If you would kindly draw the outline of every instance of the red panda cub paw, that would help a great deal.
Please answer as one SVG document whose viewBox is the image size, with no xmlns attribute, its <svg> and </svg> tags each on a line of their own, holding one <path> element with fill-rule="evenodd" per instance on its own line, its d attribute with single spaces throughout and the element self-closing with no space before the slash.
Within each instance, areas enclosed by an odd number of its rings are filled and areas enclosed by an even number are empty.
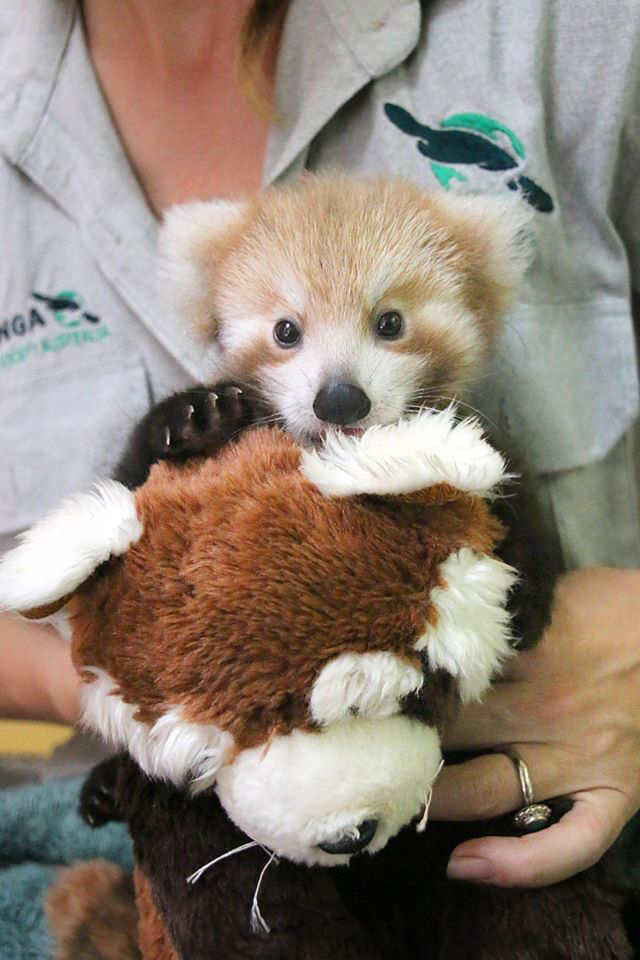
<svg viewBox="0 0 640 960">
<path fill-rule="evenodd" d="M 197 387 L 170 397 L 153 411 L 153 420 L 150 431 L 155 459 L 185 459 L 192 456 L 215 453 L 227 442 L 258 418 L 255 402 L 241 386 L 232 382 L 224 382 L 208 387 Z"/>
</svg>

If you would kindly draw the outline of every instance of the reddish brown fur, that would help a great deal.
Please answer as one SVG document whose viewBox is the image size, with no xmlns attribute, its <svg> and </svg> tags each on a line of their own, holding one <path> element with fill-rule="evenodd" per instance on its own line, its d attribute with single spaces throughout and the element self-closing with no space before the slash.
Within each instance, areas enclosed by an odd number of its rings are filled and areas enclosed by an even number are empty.
<svg viewBox="0 0 640 960">
<path fill-rule="evenodd" d="M 55 960 L 85 960 L 89 957 L 99 960 L 137 960 L 141 955 L 138 946 L 138 917 L 130 874 L 105 860 L 96 860 L 61 869 L 45 901 L 45 910 L 56 946 Z M 177 958 L 168 955 L 166 960 L 177 960 Z M 144 956 L 157 957 L 153 952 Z"/>
<path fill-rule="evenodd" d="M 299 471 L 299 449 L 282 432 L 265 429 L 256 431 L 216 460 L 184 468 L 156 465 L 147 484 L 137 492 L 137 506 L 145 527 L 141 540 L 81 589 L 71 602 L 75 633 L 73 652 L 76 667 L 100 666 L 114 678 L 125 701 L 139 705 L 139 719 L 153 722 L 171 705 L 182 705 L 185 720 L 215 724 L 233 734 L 240 748 L 258 745 L 272 735 L 311 727 L 307 700 L 321 668 L 336 655 L 348 651 L 390 650 L 420 666 L 420 659 L 411 647 L 432 614 L 428 595 L 438 580 L 438 565 L 453 551 L 466 544 L 480 551 L 490 551 L 500 530 L 484 503 L 442 485 L 404 498 L 326 498 Z"/>
<path fill-rule="evenodd" d="M 139 913 L 138 933 L 140 949 L 145 960 L 180 960 L 171 940 L 154 900 L 150 881 L 137 866 L 134 871 L 134 880 L 137 906 Z"/>
</svg>

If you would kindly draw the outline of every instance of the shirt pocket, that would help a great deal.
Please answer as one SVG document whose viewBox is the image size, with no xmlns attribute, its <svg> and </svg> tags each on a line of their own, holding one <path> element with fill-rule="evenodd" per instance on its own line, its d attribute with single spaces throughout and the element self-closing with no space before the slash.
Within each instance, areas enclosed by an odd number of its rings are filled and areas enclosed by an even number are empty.
<svg viewBox="0 0 640 960">
<path fill-rule="evenodd" d="M 0 434 L 3 452 L 0 462 L 0 540 L 29 526 L 55 506 L 62 498 L 89 487 L 96 478 L 106 476 L 112 471 L 131 429 L 149 407 L 151 396 L 146 368 L 136 358 L 116 365 L 110 357 L 99 363 L 94 361 L 48 373 L 2 382 L 2 399 L 0 405 Z"/>
<path fill-rule="evenodd" d="M 638 375 L 632 319 L 627 301 L 607 299 L 592 302 L 551 305 L 521 304 L 506 321 L 503 337 L 494 357 L 490 376 L 480 382 L 475 401 L 509 438 L 529 469 L 537 474 L 553 474 L 585 466 L 603 459 L 629 429 L 638 413 Z"/>
</svg>

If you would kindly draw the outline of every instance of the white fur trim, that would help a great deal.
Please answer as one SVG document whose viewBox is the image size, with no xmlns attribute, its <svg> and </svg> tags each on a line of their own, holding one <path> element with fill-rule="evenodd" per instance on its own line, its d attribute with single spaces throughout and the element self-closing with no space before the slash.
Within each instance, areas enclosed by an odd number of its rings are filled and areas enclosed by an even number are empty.
<svg viewBox="0 0 640 960">
<path fill-rule="evenodd" d="M 516 571 L 505 563 L 488 555 L 478 554 L 468 548 L 462 548 L 441 564 L 440 571 L 447 586 L 433 588 L 431 596 L 438 618 L 434 626 L 429 625 L 414 647 L 419 650 L 426 650 L 430 667 L 434 669 L 442 668 L 460 680 L 460 698 L 465 702 L 480 699 L 504 660 L 512 654 L 509 616 L 506 606 L 509 591 L 517 577 Z"/>
<path fill-rule="evenodd" d="M 352 715 L 369 718 L 383 718 L 400 712 L 400 700 L 421 688 L 424 681 L 422 672 L 390 652 L 379 651 L 360 654 L 348 653 L 337 656 L 323 668 L 314 684 L 310 699 L 310 713 L 315 722 L 325 725 L 341 721 Z"/>
<path fill-rule="evenodd" d="M 185 322 L 201 329 L 210 319 L 211 302 L 210 275 L 206 268 L 206 247 L 238 220 L 246 208 L 245 203 L 223 200 L 209 201 L 196 201 L 171 207 L 166 213 L 159 232 L 158 242 L 159 260 L 158 267 L 163 293 Z"/>
<path fill-rule="evenodd" d="M 348 862 L 351 855 L 333 855 L 320 850 L 316 845 L 354 832 L 358 825 L 369 818 L 378 820 L 377 832 L 366 850 L 372 853 L 378 851 L 404 826 L 421 813 L 426 797 L 439 769 L 441 757 L 438 734 L 435 730 L 405 716 L 397 716 L 379 720 L 352 719 L 317 732 L 305 733 L 295 729 L 290 735 L 275 737 L 265 746 L 242 751 L 233 762 L 221 768 L 217 778 L 216 791 L 229 816 L 248 835 L 281 855 L 301 863 L 333 866 Z"/>
<path fill-rule="evenodd" d="M 309 481 L 327 496 L 347 496 L 367 493 L 380 495 L 408 493 L 445 482 L 462 491 L 483 494 L 487 493 L 505 477 L 505 461 L 483 437 L 479 423 L 475 419 L 456 420 L 453 409 L 438 412 L 423 410 L 414 417 L 384 426 L 373 426 L 359 437 L 332 430 L 321 449 L 302 451 L 300 468 Z"/>
<path fill-rule="evenodd" d="M 107 479 L 98 483 L 93 491 L 80 494 L 66 501 L 20 536 L 20 544 L 6 554 L 0 562 L 0 608 L 24 611 L 56 601 L 75 590 L 104 561 L 125 552 L 142 535 L 142 525 L 137 515 L 134 494 L 121 484 Z"/>
<path fill-rule="evenodd" d="M 118 685 L 106 672 L 98 668 L 86 668 L 97 677 L 93 682 L 85 683 L 82 689 L 83 723 L 99 735 L 115 748 L 128 750 L 144 771 L 151 776 L 168 780 L 178 786 L 191 782 L 193 792 L 199 792 L 212 784 L 219 768 L 233 745 L 233 736 L 214 725 L 196 724 L 183 720 L 181 707 L 173 706 L 151 726 L 136 719 L 137 705 L 126 703 L 117 691 Z"/>
</svg>

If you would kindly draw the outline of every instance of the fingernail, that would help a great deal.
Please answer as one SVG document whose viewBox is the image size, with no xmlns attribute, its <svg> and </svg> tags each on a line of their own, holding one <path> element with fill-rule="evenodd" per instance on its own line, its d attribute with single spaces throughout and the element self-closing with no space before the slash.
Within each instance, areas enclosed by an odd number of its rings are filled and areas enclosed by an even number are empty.
<svg viewBox="0 0 640 960">
<path fill-rule="evenodd" d="M 482 858 L 470 856 L 452 856 L 448 864 L 447 871 L 447 875 L 450 879 L 459 880 L 488 881 L 492 879 L 493 875 L 493 867 L 490 861 Z"/>
</svg>

